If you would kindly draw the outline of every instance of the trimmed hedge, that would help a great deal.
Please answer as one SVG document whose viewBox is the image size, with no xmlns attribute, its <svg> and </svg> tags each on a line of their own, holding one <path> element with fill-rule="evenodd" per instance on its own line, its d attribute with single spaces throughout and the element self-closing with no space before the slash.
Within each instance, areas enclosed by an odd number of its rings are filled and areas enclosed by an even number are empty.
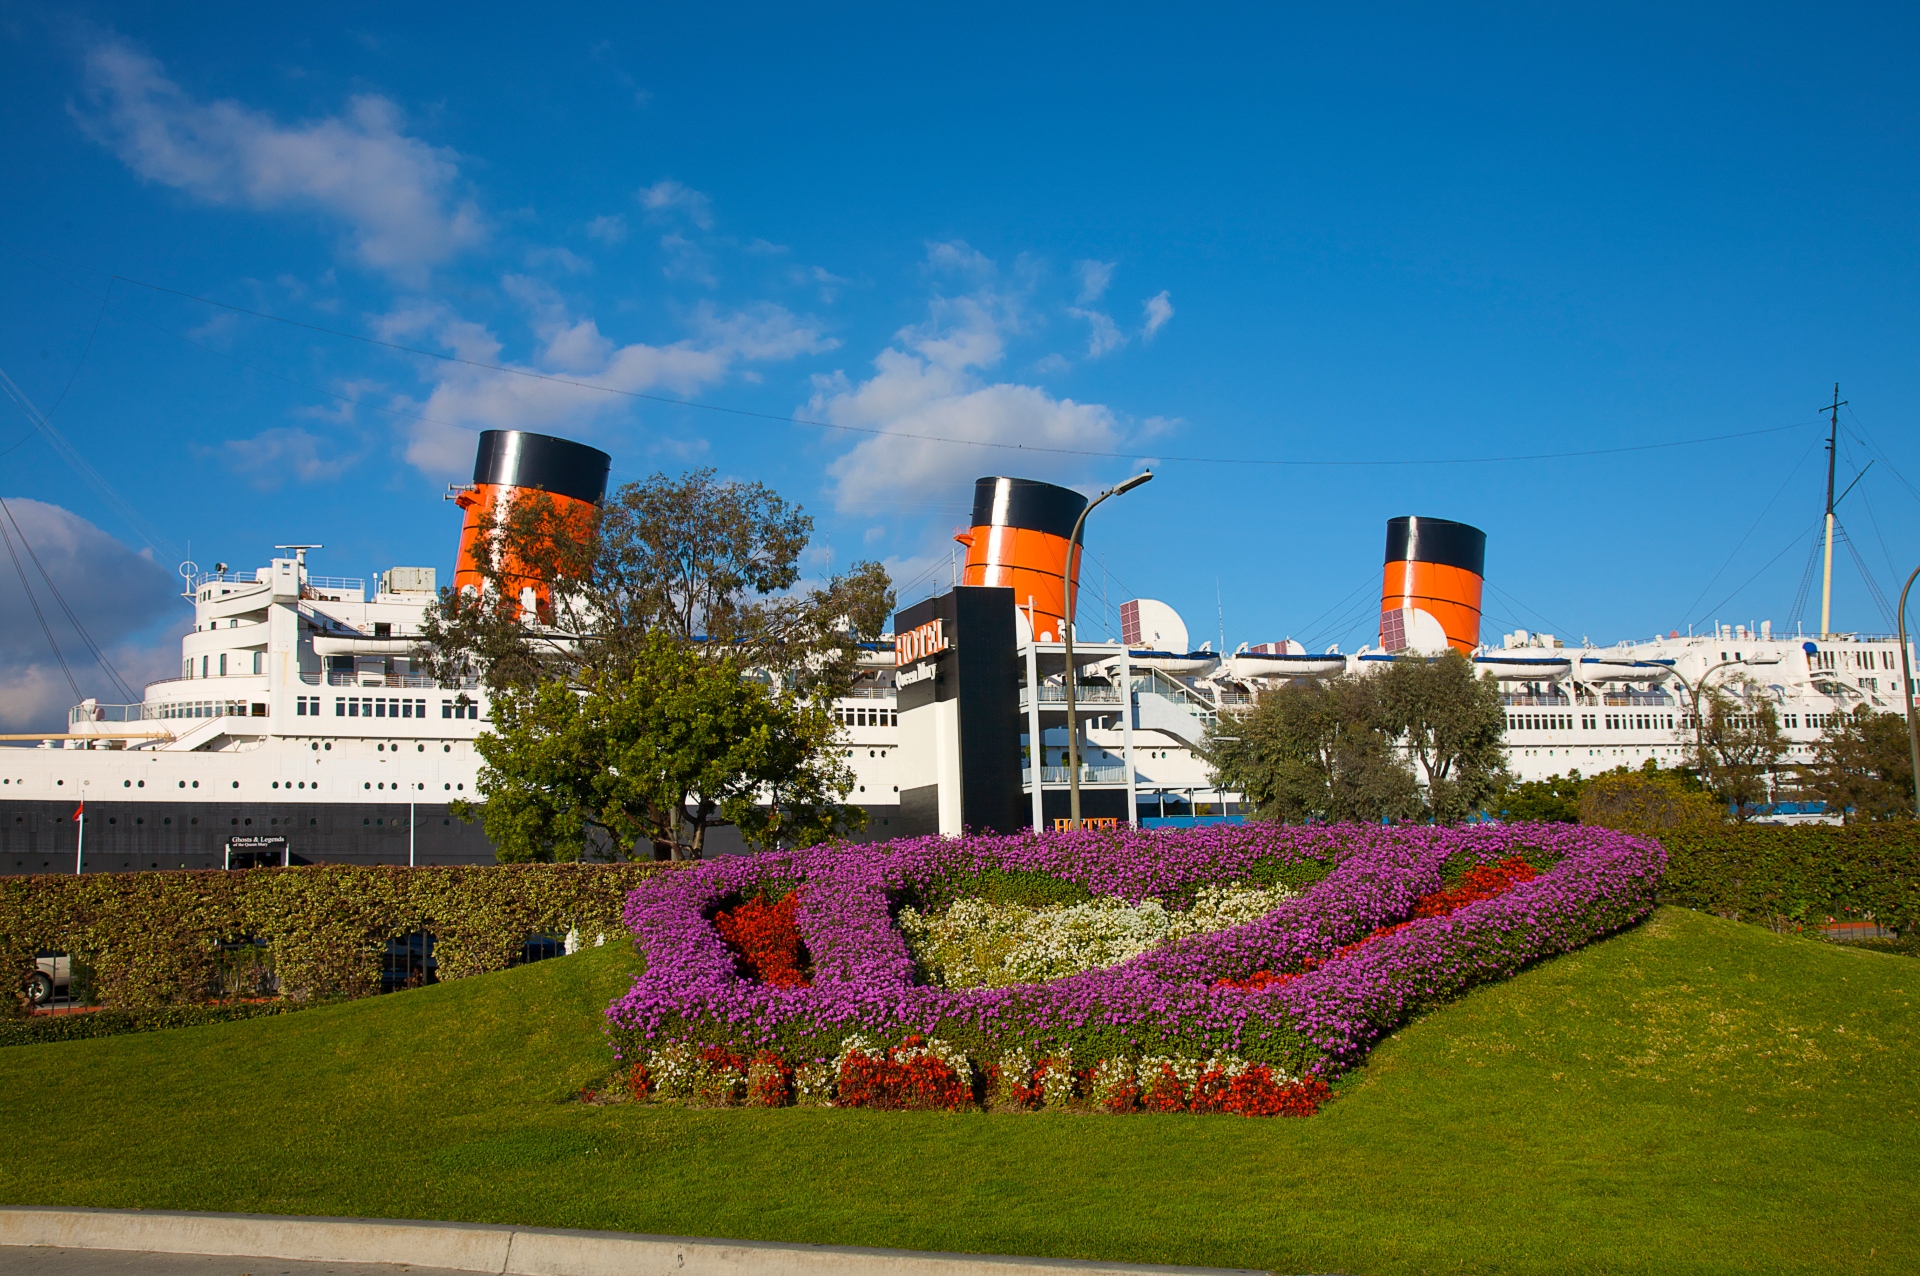
<svg viewBox="0 0 1920 1276">
<path fill-rule="evenodd" d="M 1869 918 L 1903 935 L 1911 935 L 1920 919 L 1920 823 L 1903 821 L 1895 823 L 1840 826 L 1723 826 L 1711 829 L 1664 832 L 1658 836 L 1670 855 L 1659 898 L 1665 902 L 1777 929 L 1817 927 L 1829 919 Z"/>
<path fill-rule="evenodd" d="M 0 1020 L 0 1047 L 92 1038 L 130 1033 L 217 1023 L 285 1013 L 324 1003 L 315 1001 L 298 1002 L 282 998 L 267 1002 L 232 1005 L 183 1005 L 140 1010 L 108 1010 L 52 1015 L 37 1015 L 27 1019 Z"/>
<path fill-rule="evenodd" d="M 253 990 L 233 984 L 271 969 L 280 992 L 297 1000 L 366 995 L 379 987 L 382 954 L 388 940 L 423 931 L 434 934 L 438 977 L 455 979 L 507 968 L 530 936 L 578 930 L 587 942 L 626 933 L 620 917 L 629 891 L 669 866 L 646 863 L 419 867 L 314 866 L 229 872 L 221 870 L 0 878 L 0 973 L 17 989 L 31 971 L 36 951 L 67 952 L 88 978 L 93 999 L 110 1009 L 141 1010 L 198 1003 Z"/>
</svg>

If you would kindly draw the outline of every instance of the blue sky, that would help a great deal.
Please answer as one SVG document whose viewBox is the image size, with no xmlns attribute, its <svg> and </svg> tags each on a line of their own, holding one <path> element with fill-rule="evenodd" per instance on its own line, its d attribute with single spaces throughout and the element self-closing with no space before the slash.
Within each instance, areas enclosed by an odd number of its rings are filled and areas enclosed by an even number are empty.
<svg viewBox="0 0 1920 1276">
<path fill-rule="evenodd" d="M 1385 520 L 1409 512 L 1473 522 L 1489 533 L 1488 637 L 1519 625 L 1605 641 L 1721 620 L 1790 622 L 1822 496 L 1820 403 L 1842 382 L 1841 483 L 1878 456 L 1841 516 L 1885 595 L 1920 555 L 1920 447 L 1914 427 L 1915 25 L 1906 8 L 1388 7 L 1313 14 L 1270 7 L 634 8 L 520 7 L 1 5 L 0 367 L 71 445 L 69 456 L 0 401 L 0 492 L 81 619 L 133 683 L 169 672 L 185 608 L 168 585 L 180 558 L 260 565 L 277 542 L 322 541 L 317 570 L 361 576 L 397 563 L 451 567 L 458 516 L 439 494 L 469 471 L 475 430 L 510 425 L 580 437 L 613 453 L 616 482 L 703 464 L 771 484 L 817 517 L 811 571 L 880 556 L 915 597 L 942 582 L 975 476 L 1007 472 L 1097 488 L 1149 463 L 1160 478 L 1097 513 L 1089 532 L 1088 609 L 1156 596 L 1182 610 L 1197 641 L 1369 641 Z M 38 723 L 73 697 L 0 561 L 0 721 Z M 662 397 L 892 433 L 879 435 L 687 408 L 458 365 L 217 308 L 176 292 L 396 344 Z M 1844 547 L 1837 555 L 1836 624 L 1880 632 L 1888 621 Z M 1728 435 L 1720 443 L 1489 464 L 1359 465 L 1594 451 Z M 57 613 L 48 618 L 88 693 L 118 699 Z"/>
</svg>

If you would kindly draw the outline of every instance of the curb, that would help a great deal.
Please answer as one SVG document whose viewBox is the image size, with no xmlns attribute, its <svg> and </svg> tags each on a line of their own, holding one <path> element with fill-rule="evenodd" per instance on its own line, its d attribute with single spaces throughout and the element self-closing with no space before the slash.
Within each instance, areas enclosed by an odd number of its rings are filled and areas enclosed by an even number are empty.
<svg viewBox="0 0 1920 1276">
<path fill-rule="evenodd" d="M 396 1264 L 513 1276 L 823 1276 L 961 1276 L 964 1272 L 989 1276 L 1143 1276 L 1152 1272 L 1193 1276 L 1257 1276 L 1242 1270 L 660 1236 L 613 1232 L 416 1221 L 216 1213 L 0 1206 L 0 1246 L 33 1246 L 337 1262 Z"/>
</svg>

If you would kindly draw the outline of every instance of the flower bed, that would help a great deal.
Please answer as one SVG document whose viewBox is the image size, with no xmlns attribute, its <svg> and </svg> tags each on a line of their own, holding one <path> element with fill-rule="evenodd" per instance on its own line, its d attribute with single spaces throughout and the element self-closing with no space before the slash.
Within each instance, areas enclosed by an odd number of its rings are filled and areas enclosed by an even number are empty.
<svg viewBox="0 0 1920 1276">
<path fill-rule="evenodd" d="M 1311 1110 L 1325 1094 L 1325 1081 L 1359 1061 L 1374 1041 L 1426 1007 L 1632 923 L 1649 911 L 1665 855 L 1655 843 L 1606 830 L 1560 825 L 1452 829 L 1246 826 L 1180 831 L 922 839 L 714 860 L 636 889 L 624 914 L 647 968 L 607 1012 L 617 1054 L 647 1068 L 680 1046 L 719 1048 L 737 1060 L 767 1056 L 794 1070 L 793 1092 L 880 1106 L 949 1106 L 961 1086 L 971 1103 L 1260 1112 Z M 1183 936 L 1100 969 L 1004 987 L 947 988 L 926 982 L 895 917 L 900 908 L 938 909 L 1004 880 L 1058 882 L 1095 899 L 1191 910 L 1205 888 L 1276 886 L 1320 879 L 1253 920 Z M 773 954 L 763 941 L 790 915 L 798 935 Z"/>
</svg>

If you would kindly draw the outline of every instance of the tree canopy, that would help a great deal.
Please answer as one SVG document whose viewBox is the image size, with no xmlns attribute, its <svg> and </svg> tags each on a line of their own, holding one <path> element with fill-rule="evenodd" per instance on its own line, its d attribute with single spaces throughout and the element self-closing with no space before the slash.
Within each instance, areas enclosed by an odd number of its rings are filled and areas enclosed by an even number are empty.
<svg viewBox="0 0 1920 1276">
<path fill-rule="evenodd" d="M 620 487 L 588 518 L 538 492 L 527 493 L 479 525 L 474 562 L 484 582 L 479 590 L 444 589 L 425 617 L 420 655 L 437 674 L 478 674 L 492 690 L 530 687 L 552 679 L 582 686 L 596 674 L 629 666 L 641 642 L 657 632 L 713 656 L 723 653 L 788 685 L 812 687 L 829 696 L 852 679 L 855 643 L 883 631 L 895 600 L 885 567 L 866 560 L 810 589 L 794 592 L 813 525 L 810 517 L 762 483 L 719 479 L 710 467 L 674 479 L 661 474 Z"/>
<path fill-rule="evenodd" d="M 1787 750 L 1774 703 L 1766 688 L 1744 676 L 1719 687 L 1708 688 L 1701 697 L 1694 752 L 1694 765 L 1702 783 L 1720 799 L 1738 822 L 1748 821 L 1769 798 L 1768 777 Z"/>
<path fill-rule="evenodd" d="M 1913 772 L 1906 721 L 1901 714 L 1862 709 L 1836 717 L 1815 746 L 1813 762 L 1802 770 L 1803 787 L 1850 823 L 1912 818 L 1914 814 Z"/>
<path fill-rule="evenodd" d="M 805 845 L 864 826 L 865 812 L 840 802 L 852 778 L 831 742 L 836 729 L 828 706 L 750 677 L 733 655 L 708 659 L 660 633 L 643 638 L 624 671 L 594 670 L 580 689 L 554 680 L 499 692 L 492 700 L 492 728 L 475 742 L 485 763 L 477 782 L 481 803 L 456 807 L 462 818 L 479 817 L 502 862 L 632 858 L 681 859 L 701 857 L 708 828 L 733 823 L 756 846 Z"/>
<path fill-rule="evenodd" d="M 477 676 L 489 689 L 490 729 L 479 737 L 481 804 L 460 804 L 461 818 L 480 818 L 503 861 L 626 857 L 643 847 L 658 858 L 699 857 L 711 827 L 732 823 L 755 845 L 802 845 L 864 825 L 865 812 L 842 802 L 853 781 L 836 748 L 831 701 L 853 682 L 861 642 L 878 637 L 891 615 L 895 594 L 884 566 L 868 560 L 809 589 L 797 589 L 812 519 L 763 484 L 726 480 L 703 468 L 675 480 L 662 474 L 623 486 L 591 513 L 536 492 L 523 493 L 478 524 L 473 555 L 482 586 L 443 590 L 425 618 L 418 658 L 450 685 Z"/>
<path fill-rule="evenodd" d="M 1224 718 L 1210 734 L 1205 754 L 1220 783 L 1243 791 L 1259 817 L 1282 821 L 1432 818 L 1444 822 L 1459 822 L 1502 790 L 1506 780 L 1500 744 L 1506 720 L 1497 682 L 1476 677 L 1470 661 L 1451 651 L 1435 659 L 1399 659 L 1376 673 L 1297 682 L 1262 692 L 1250 710 Z"/>
</svg>

